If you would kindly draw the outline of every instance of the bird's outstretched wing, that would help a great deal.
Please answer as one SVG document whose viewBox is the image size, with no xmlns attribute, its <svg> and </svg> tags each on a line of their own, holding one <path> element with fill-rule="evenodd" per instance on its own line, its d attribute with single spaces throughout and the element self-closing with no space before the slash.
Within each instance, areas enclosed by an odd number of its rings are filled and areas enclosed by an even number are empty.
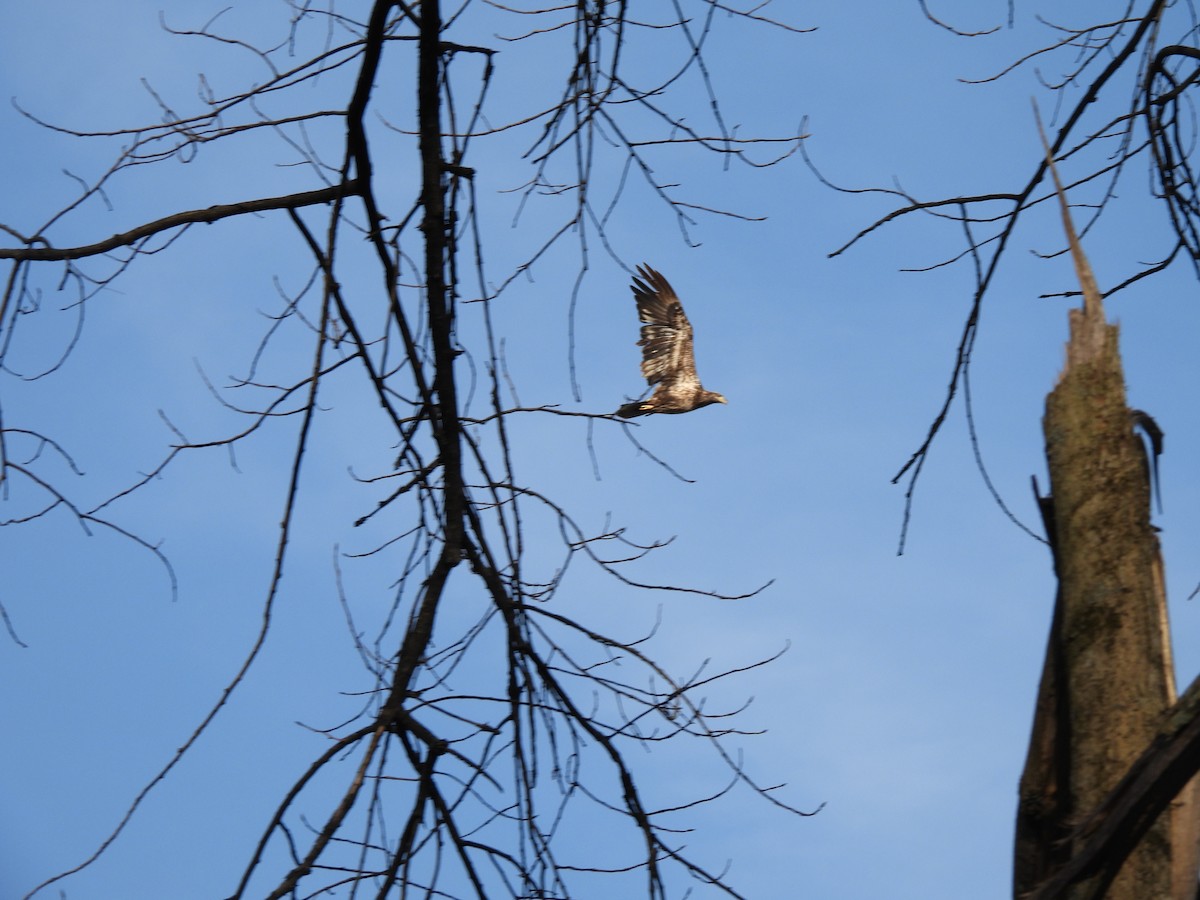
<svg viewBox="0 0 1200 900">
<path fill-rule="evenodd" d="M 641 265 L 633 279 L 632 288 L 642 326 L 638 343 L 642 348 L 641 371 L 651 386 L 656 386 L 653 395 L 643 400 L 626 403 L 615 412 L 617 416 L 628 418 L 656 413 L 680 414 L 715 403 L 727 403 L 721 394 L 705 390 L 700 383 L 694 362 L 693 331 L 675 291 L 662 275 L 647 265 Z"/>
<path fill-rule="evenodd" d="M 637 305 L 640 320 L 643 324 L 639 344 L 644 349 L 641 370 L 649 384 L 670 388 L 698 389 L 700 384 L 695 365 L 692 327 L 673 288 L 661 274 L 647 265 L 638 266 L 638 276 L 633 279 L 632 288 Z"/>
</svg>

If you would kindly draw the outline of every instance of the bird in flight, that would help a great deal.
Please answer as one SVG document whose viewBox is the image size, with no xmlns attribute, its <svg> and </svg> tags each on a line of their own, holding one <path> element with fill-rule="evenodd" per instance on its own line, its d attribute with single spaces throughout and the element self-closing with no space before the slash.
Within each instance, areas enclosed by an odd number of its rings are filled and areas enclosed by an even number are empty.
<svg viewBox="0 0 1200 900">
<path fill-rule="evenodd" d="M 623 404 L 615 414 L 627 418 L 656 413 L 675 414 L 684 413 L 715 403 L 727 403 L 725 396 L 702 387 L 695 367 L 692 327 L 673 288 L 661 274 L 647 265 L 642 265 L 633 279 L 632 288 L 642 326 L 638 345 L 643 348 L 641 370 L 650 385 L 658 387 L 647 399 Z"/>
</svg>

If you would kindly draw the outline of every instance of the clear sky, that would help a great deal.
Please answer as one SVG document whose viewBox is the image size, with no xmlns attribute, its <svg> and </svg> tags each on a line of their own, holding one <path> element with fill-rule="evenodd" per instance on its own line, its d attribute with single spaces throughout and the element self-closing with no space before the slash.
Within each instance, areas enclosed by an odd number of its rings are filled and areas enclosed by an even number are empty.
<svg viewBox="0 0 1200 900">
<path fill-rule="evenodd" d="M 577 565 L 553 602 L 591 625 L 634 635 L 663 617 L 653 652 L 675 674 L 740 667 L 787 648 L 781 659 L 713 689 L 713 704 L 752 701 L 740 724 L 765 734 L 732 740 L 751 774 L 815 817 L 788 817 L 745 791 L 695 820 L 688 842 L 750 898 L 998 898 L 1010 895 L 1013 814 L 1054 593 L 1048 552 L 997 509 L 976 467 L 959 398 L 918 485 L 905 555 L 897 556 L 905 490 L 889 481 L 919 444 L 941 403 L 974 284 L 970 264 L 912 273 L 961 251 L 961 229 L 927 218 L 892 224 L 833 260 L 827 255 L 893 205 L 885 196 L 839 194 L 820 184 L 797 156 L 766 170 L 665 150 L 655 164 L 688 201 L 766 218 L 760 223 L 699 214 L 689 247 L 662 205 L 635 185 L 609 227 L 609 242 L 624 264 L 651 263 L 678 289 L 695 328 L 700 376 L 730 404 L 641 422 L 636 438 L 691 481 L 684 484 L 635 449 L 620 427 L 547 416 L 514 432 L 518 475 L 598 530 L 608 517 L 636 540 L 675 539 L 635 570 L 640 579 L 736 593 L 775 581 L 749 601 L 637 592 Z M 0 529 L 0 599 L 23 646 L 0 634 L 0 896 L 17 896 L 88 857 L 214 702 L 252 644 L 270 571 L 294 426 L 283 420 L 236 454 L 193 454 L 112 511 L 114 519 L 167 553 L 178 577 L 177 596 L 155 556 L 111 532 L 85 533 L 66 513 Z M 324 743 L 307 728 L 332 728 L 355 712 L 370 681 L 359 664 L 338 603 L 335 558 L 365 616 L 387 608 L 395 572 L 377 560 L 347 561 L 370 545 L 351 525 L 375 500 L 359 481 L 395 452 L 362 398 L 332 391 L 308 467 L 297 533 L 268 649 L 217 721 L 96 865 L 41 895 L 84 900 L 228 896 L 279 796 Z M 728 124 L 745 134 L 788 135 L 807 117 L 807 153 L 830 181 L 849 188 L 901 186 L 921 199 L 1019 190 L 1039 153 L 1029 97 L 1055 112 L 1030 65 L 993 84 L 969 85 L 1057 36 L 1034 18 L 1099 21 L 1125 4 L 1017 4 L 1013 28 L 970 40 L 930 25 L 916 3 L 775 4 L 773 15 L 816 32 L 796 36 L 739 21 L 719 21 L 707 56 Z M 172 438 L 158 411 L 197 442 L 239 427 L 206 386 L 241 375 L 284 290 L 296 290 L 310 266 L 281 214 L 196 228 L 87 303 L 80 340 L 59 370 L 37 381 L 70 343 L 79 318 L 55 268 L 41 279 L 44 315 L 24 317 L 0 379 L 6 427 L 36 426 L 62 442 L 86 476 L 51 465 L 87 505 L 153 468 Z M 164 33 L 158 21 L 195 29 L 225 5 L 167 0 L 105 5 L 52 0 L 0 9 L 0 92 L 39 118 L 85 131 L 159 120 L 144 77 L 173 109 L 192 109 L 200 71 L 218 93 L 266 76 L 235 48 Z M 1038 296 L 1074 287 L 1062 243 L 1051 209 L 1020 230 L 985 308 L 970 380 L 980 447 L 993 482 L 1017 518 L 1040 532 L 1029 476 L 1046 483 L 1040 433 L 1043 403 L 1061 363 L 1069 301 Z M 1166 433 L 1161 526 L 1181 685 L 1200 669 L 1200 607 L 1184 600 L 1199 581 L 1200 494 L 1195 276 L 1180 267 L 1113 298 L 1108 313 L 1120 321 L 1131 405 L 1150 411 Z M 567 352 L 578 243 L 560 245 L 495 305 L 513 382 L 523 404 L 606 412 L 639 392 L 637 324 L 627 276 L 594 238 L 574 317 L 576 401 Z M 316 187 L 280 143 L 247 143 L 133 173 L 51 232 L 57 244 L 87 243 L 172 211 Z M 0 222 L 30 233 L 73 196 L 75 180 L 99 175 L 117 145 L 47 132 L 7 105 L 0 109 Z M 549 200 L 513 219 L 528 137 L 473 148 L 495 276 L 530 254 L 560 213 Z M 1160 254 L 1168 230 L 1138 167 L 1119 184 L 1120 201 L 1084 240 L 1103 290 Z M 492 125 L 556 87 L 544 75 L 567 57 L 553 35 L 514 45 L 483 15 L 463 17 L 453 40 L 498 48 Z M 668 744 L 646 759 L 647 780 L 720 787 L 722 777 L 694 747 L 673 758 Z M 285 4 L 242 4 L 220 20 L 224 32 L 264 41 L 287 38 Z M 414 171 L 403 153 L 378 173 L 401 215 Z M 29 514 L 39 494 L 17 482 L 0 499 L 0 522 Z M 552 529 L 535 524 L 531 561 L 551 572 L 560 552 Z M 978 4 L 963 29 L 1005 25 L 1008 3 Z M 708 99 L 695 82 L 680 88 L 703 132 Z M 333 77 L 311 93 L 336 108 L 345 85 Z M 402 124 L 406 88 L 379 115 Z M 1067 58 L 1044 60 L 1039 75 L 1053 81 Z M 412 76 L 399 65 L 385 73 L 393 86 Z"/>
</svg>

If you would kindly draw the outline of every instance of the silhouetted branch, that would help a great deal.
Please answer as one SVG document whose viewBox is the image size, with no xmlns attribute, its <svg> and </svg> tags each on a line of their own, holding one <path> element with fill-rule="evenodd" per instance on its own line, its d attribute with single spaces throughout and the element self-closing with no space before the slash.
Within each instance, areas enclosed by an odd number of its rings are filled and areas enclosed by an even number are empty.
<svg viewBox="0 0 1200 900">
<path fill-rule="evenodd" d="M 21 239 L 31 246 L 16 249 L 0 249 L 0 258 L 22 261 L 56 261 L 75 260 L 108 253 L 118 249 L 133 248 L 148 238 L 169 230 L 195 224 L 210 224 L 226 218 L 274 210 L 293 210 L 334 201 L 356 193 L 358 185 L 352 181 L 326 188 L 283 196 L 213 206 L 203 209 L 176 213 L 88 245 L 66 248 L 32 246 L 47 241 L 37 236 Z"/>
</svg>

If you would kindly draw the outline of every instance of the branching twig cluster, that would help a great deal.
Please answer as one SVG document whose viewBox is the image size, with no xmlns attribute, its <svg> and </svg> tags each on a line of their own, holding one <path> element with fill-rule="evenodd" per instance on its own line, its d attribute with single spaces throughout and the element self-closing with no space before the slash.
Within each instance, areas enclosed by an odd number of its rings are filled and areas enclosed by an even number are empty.
<svg viewBox="0 0 1200 900">
<path fill-rule="evenodd" d="M 1118 196 L 1118 184 L 1136 159 L 1144 159 L 1172 220 L 1173 239 L 1151 263 L 1140 263 L 1104 295 L 1112 295 L 1167 268 L 1186 250 L 1195 266 L 1200 248 L 1195 227 L 1194 134 L 1190 103 L 1197 72 L 1197 24 L 1189 6 L 1151 0 L 1130 3 L 1119 19 L 1070 27 L 1042 20 L 1053 39 L 981 82 L 1010 76 L 1036 63 L 1039 83 L 1052 97 L 1058 126 L 1051 136 L 1053 157 L 1076 171 L 1065 186 L 1073 195 L 1086 186 L 1096 195 L 1080 227 L 1085 236 Z M 984 301 L 1010 251 L 1013 238 L 1031 210 L 1054 197 L 1045 186 L 1048 165 L 1036 152 L 1030 156 L 1028 178 L 1007 190 L 924 200 L 896 188 L 847 189 L 822 180 L 841 192 L 886 194 L 897 201 L 894 209 L 858 232 L 830 255 L 842 254 L 878 230 L 916 214 L 931 215 L 953 226 L 954 249 L 925 270 L 968 261 L 975 267 L 975 285 L 960 339 L 954 353 L 945 395 L 920 444 L 895 475 L 894 482 L 907 478 L 899 550 L 903 553 L 917 483 L 928 455 L 966 380 Z M 974 31 L 950 28 L 964 37 L 983 39 L 997 29 Z M 1179 43 L 1163 47 L 1163 33 L 1178 34 Z M 949 27 L 926 10 L 926 15 L 939 27 Z M 1070 290 L 1048 296 L 1074 296 L 1079 292 Z M 1056 76 L 1045 75 L 1051 66 L 1060 67 Z M 804 154 L 815 172 L 815 162 Z"/>
<path fill-rule="evenodd" d="M 676 3 L 662 22 L 635 22 L 625 1 L 590 0 L 535 12 L 488 4 L 524 25 L 518 40 L 532 43 L 569 32 L 575 59 L 554 106 L 498 126 L 488 116 L 496 50 L 450 40 L 474 4 L 375 0 L 365 21 L 295 1 L 287 40 L 264 48 L 220 32 L 218 20 L 176 33 L 248 52 L 269 74 L 251 89 L 220 98 L 202 79 L 202 112 L 182 115 L 154 91 L 163 121 L 144 127 L 75 135 L 124 141 L 115 161 L 68 205 L 33 230 L 4 225 L 0 259 L 12 261 L 0 300 L 0 366 L 20 339 L 22 319 L 42 311 L 38 283 L 45 266 L 60 265 L 62 282 L 75 284 L 77 314 L 142 255 L 180 249 L 190 226 L 252 215 L 284 219 L 312 261 L 311 274 L 272 320 L 237 390 L 261 400 L 220 401 L 248 419 L 245 428 L 212 440 L 192 441 L 168 421 L 175 442 L 155 469 L 88 510 L 38 468 L 47 455 L 72 460 L 52 438 L 0 417 L 0 483 L 35 487 L 46 498 L 3 522 L 15 526 L 65 506 L 84 526 L 112 528 L 166 557 L 120 522 L 120 501 L 165 475 L 179 456 L 235 446 L 269 426 L 295 428 L 273 574 L 253 648 L 193 735 L 142 792 L 87 865 L 117 838 L 144 799 L 190 749 L 247 674 L 267 640 L 300 509 L 306 457 L 322 424 L 321 399 L 336 383 L 368 393 L 391 434 L 395 466 L 358 479 L 378 492 L 355 524 L 379 537 L 373 549 L 349 556 L 383 558 L 395 574 L 394 600 L 381 618 L 365 623 L 345 590 L 340 598 L 361 661 L 375 683 L 357 716 L 338 729 L 270 816 L 233 896 L 312 896 L 341 885 L 353 896 L 568 897 L 581 877 L 636 872 L 647 897 L 667 896 L 675 870 L 732 896 L 735 889 L 683 847 L 681 814 L 744 787 L 790 810 L 747 773 L 723 739 L 742 734 L 732 711 L 708 708 L 703 690 L 740 669 L 675 678 L 649 654 L 650 634 L 631 639 L 606 635 L 551 605 L 573 560 L 587 559 L 624 585 L 723 597 L 712 591 L 642 583 L 628 573 L 630 564 L 663 545 L 634 543 L 620 528 L 589 534 L 557 503 L 519 481 L 511 432 L 518 415 L 612 417 L 520 405 L 506 381 L 490 306 L 499 291 L 567 234 L 579 235 L 583 275 L 592 234 L 605 242 L 605 225 L 634 172 L 666 204 L 685 236 L 702 204 L 682 199 L 646 157 L 653 146 L 686 144 L 757 166 L 774 164 L 798 147 L 797 135 L 765 160 L 749 155 L 766 142 L 739 137 L 725 125 L 703 49 L 719 12 L 770 25 L 759 5 L 744 10 L 717 2 Z M 279 138 L 318 185 L 312 189 L 171 213 L 104 239 L 66 247 L 54 238 L 61 225 L 144 165 L 195 158 L 217 143 L 261 133 Z M 521 191 L 524 205 L 543 195 L 574 197 L 572 213 L 506 278 L 487 278 L 474 166 L 491 162 L 472 147 L 513 128 L 537 129 L 526 154 L 534 172 Z M 701 738 L 728 769 L 729 783 L 707 796 L 666 802 L 641 782 L 628 751 L 685 737 Z M 639 86 L 623 55 L 635 29 L 641 39 L 681 39 L 683 59 L 669 75 Z M 398 136 L 416 151 L 419 190 L 398 198 L 380 179 L 381 144 Z M 669 110 L 672 87 L 694 77 L 709 98 L 712 134 Z M 563 560 L 551 575 L 532 573 L 527 551 L 541 516 L 562 536 Z M 384 106 L 383 67 L 409 73 L 418 100 L 409 126 Z M 562 836 L 593 820 L 634 838 L 587 856 Z M 481 359 L 488 411 L 468 417 L 458 384 L 463 365 Z M 296 110 L 300 89 L 324 81 L 346 88 L 344 107 Z M 624 170 L 608 197 L 596 203 L 596 156 L 615 149 Z M 351 291 L 346 253 L 366 241 L 375 286 Z M 265 376 L 268 348 L 304 339 L 307 352 L 282 354 L 295 366 L 284 378 Z M 336 803 L 314 817 L 313 785 L 341 777 Z M 312 29 L 325 30 L 325 45 L 296 65 L 293 54 Z M 478 343 L 465 340 L 464 310 L 471 310 Z M 561 160 L 569 160 L 570 181 L 559 180 Z"/>
</svg>

